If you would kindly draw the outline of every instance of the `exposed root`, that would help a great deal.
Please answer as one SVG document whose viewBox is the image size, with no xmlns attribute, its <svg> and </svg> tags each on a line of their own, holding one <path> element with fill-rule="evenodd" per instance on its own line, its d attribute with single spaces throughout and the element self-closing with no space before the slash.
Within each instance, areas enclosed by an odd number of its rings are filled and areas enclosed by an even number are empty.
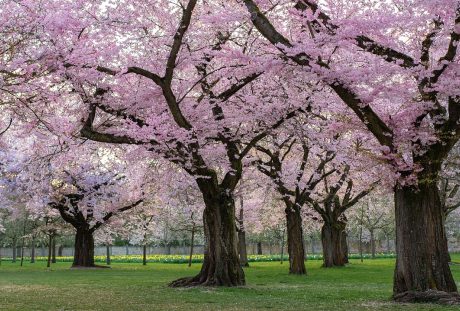
<svg viewBox="0 0 460 311">
<path fill-rule="evenodd" d="M 453 292 L 448 292 L 433 290 L 428 290 L 426 291 L 408 291 L 394 295 L 393 298 L 395 301 L 405 303 L 435 303 L 447 305 L 460 305 L 460 294 Z"/>
<path fill-rule="evenodd" d="M 168 286 L 173 288 L 188 287 L 228 287 L 241 286 L 245 284 L 233 284 L 233 282 L 225 282 L 219 281 L 214 278 L 210 277 L 206 278 L 199 274 L 194 277 L 189 277 L 181 278 L 171 282 Z"/>
<path fill-rule="evenodd" d="M 86 266 L 72 265 L 70 269 L 83 269 L 81 270 L 88 269 L 109 269 L 112 267 L 108 266 L 96 265 L 90 266 Z"/>
</svg>

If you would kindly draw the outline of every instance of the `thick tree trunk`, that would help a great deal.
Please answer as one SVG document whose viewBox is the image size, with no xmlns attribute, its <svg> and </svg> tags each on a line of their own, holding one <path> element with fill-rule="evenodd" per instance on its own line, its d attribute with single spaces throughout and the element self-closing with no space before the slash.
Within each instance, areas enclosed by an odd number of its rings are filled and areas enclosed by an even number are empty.
<svg viewBox="0 0 460 311">
<path fill-rule="evenodd" d="M 190 278 L 185 278 L 174 281 L 169 285 L 174 287 L 183 286 L 239 286 L 245 284 L 245 278 L 243 270 L 240 265 L 237 247 L 237 239 L 235 221 L 235 205 L 231 192 L 226 189 L 221 189 L 217 190 L 215 185 L 209 185 L 209 181 L 198 183 L 202 192 L 205 203 L 205 208 L 203 216 L 204 224 L 204 232 L 206 240 L 206 244 L 203 264 L 200 272 L 197 276 Z"/>
<path fill-rule="evenodd" d="M 321 232 L 322 241 L 323 249 L 323 267 L 344 266 L 347 261 L 347 257 L 345 253 L 346 248 L 343 244 L 344 240 L 345 222 L 337 221 L 332 223 L 328 222 L 324 222 Z"/>
<path fill-rule="evenodd" d="M 451 259 L 448 247 L 448 241 L 447 234 L 445 230 L 445 229 L 444 230 L 444 234 L 445 234 L 444 238 L 443 245 L 447 254 L 447 256 L 448 262 L 451 262 Z M 444 213 L 446 212 L 444 210 L 442 220 L 443 224 L 443 227 L 445 228 L 445 224 L 448 214 Z"/>
<path fill-rule="evenodd" d="M 289 260 L 290 267 L 289 268 L 289 273 L 294 274 L 301 275 L 306 274 L 305 261 L 305 251 L 303 241 L 302 216 L 301 218 L 300 208 L 297 208 L 291 205 L 292 206 L 287 206 L 285 210 L 287 223 L 287 237 Z"/>
<path fill-rule="evenodd" d="M 73 267 L 95 267 L 94 260 L 94 243 L 93 232 L 85 228 L 78 228 L 75 237 L 75 247 L 74 256 Z"/>
<path fill-rule="evenodd" d="M 418 190 L 412 187 L 395 188 L 396 243 L 397 258 L 394 276 L 394 286 L 393 291 L 395 300 L 407 301 L 408 293 L 419 292 L 426 292 L 430 290 L 449 292 L 456 292 L 457 288 L 448 264 L 448 256 L 445 245 L 445 229 L 443 225 L 442 210 L 437 185 L 433 183 L 421 183 Z"/>
<path fill-rule="evenodd" d="M 245 267 L 249 267 L 248 256 L 247 258 L 246 240 L 246 236 L 245 231 L 239 231 L 238 234 L 238 249 L 240 261 L 241 265 Z"/>
<path fill-rule="evenodd" d="M 348 252 L 348 245 L 347 234 L 345 230 L 342 233 L 341 240 L 342 248 L 342 252 L 344 257 L 344 261 L 345 263 L 349 263 Z"/>
</svg>

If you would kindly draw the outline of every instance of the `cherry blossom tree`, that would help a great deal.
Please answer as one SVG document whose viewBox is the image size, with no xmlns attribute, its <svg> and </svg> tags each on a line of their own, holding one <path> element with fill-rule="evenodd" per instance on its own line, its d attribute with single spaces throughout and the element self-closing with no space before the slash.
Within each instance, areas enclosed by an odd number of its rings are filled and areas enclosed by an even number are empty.
<svg viewBox="0 0 460 311">
<path fill-rule="evenodd" d="M 138 173 L 147 168 L 139 163 L 135 172 L 125 169 L 126 164 L 114 157 L 115 155 L 104 150 L 80 147 L 80 150 L 74 149 L 75 154 L 73 157 L 65 153 L 44 162 L 32 162 L 23 169 L 19 177 L 26 186 L 29 196 L 28 208 L 36 213 L 48 213 L 49 209 L 57 211 L 64 221 L 73 226 L 76 231 L 73 267 L 94 267 L 94 232 L 117 214 L 127 211 L 142 203 L 145 196 L 144 188 L 148 180 Z"/>
<path fill-rule="evenodd" d="M 115 4 L 108 4 L 104 1 L 81 1 L 77 3 L 42 1 L 39 6 L 29 2 L 24 9 L 36 12 L 43 20 L 42 27 L 37 33 L 42 45 L 46 45 L 46 61 L 41 62 L 49 74 L 48 79 L 42 86 L 41 98 L 50 99 L 35 102 L 50 113 L 57 102 L 67 107 L 65 115 L 52 114 L 53 119 L 65 120 L 61 130 L 74 134 L 77 126 L 81 127 L 80 133 L 82 137 L 103 143 L 137 145 L 140 153 L 152 157 L 160 156 L 178 165 L 195 179 L 205 202 L 204 221 L 207 246 L 202 270 L 196 277 L 177 280 L 172 286 L 195 285 L 243 285 L 245 281 L 235 246 L 234 191 L 241 177 L 244 159 L 256 143 L 285 120 L 291 118 L 305 101 L 307 90 L 300 89 L 290 93 L 288 102 L 284 93 L 276 92 L 275 86 L 285 83 L 284 74 L 289 74 L 289 70 L 279 71 L 278 62 L 266 57 L 265 52 L 252 44 L 252 27 L 234 22 L 235 17 L 228 13 L 229 5 L 224 1 L 207 2 L 150 0 L 152 1 L 120 1 Z M 275 78 L 268 73 L 277 73 Z"/>
<path fill-rule="evenodd" d="M 416 5 L 401 1 L 385 4 L 346 1 L 319 3 L 308 0 L 298 1 L 290 8 L 291 1 L 282 2 L 291 9 L 274 11 L 273 18 L 269 19 L 259 7 L 267 8 L 269 4 L 263 1 L 244 0 L 245 5 L 250 14 L 251 21 L 263 36 L 283 55 L 310 74 L 316 74 L 319 80 L 350 109 L 380 144 L 383 157 L 392 167 L 396 176 L 395 196 L 397 260 L 394 282 L 394 299 L 402 301 L 416 301 L 423 298 L 429 289 L 456 293 L 457 289 L 448 264 L 448 255 L 445 245 L 443 215 L 437 185 L 442 162 L 460 137 L 459 117 L 458 66 L 457 46 L 460 38 L 460 4 L 456 1 L 418 1 Z M 444 294 L 430 295 L 430 299 L 437 300 Z M 288 27 L 291 38 L 286 37 Z M 362 66 L 356 66 L 357 62 L 362 62 Z"/>
</svg>

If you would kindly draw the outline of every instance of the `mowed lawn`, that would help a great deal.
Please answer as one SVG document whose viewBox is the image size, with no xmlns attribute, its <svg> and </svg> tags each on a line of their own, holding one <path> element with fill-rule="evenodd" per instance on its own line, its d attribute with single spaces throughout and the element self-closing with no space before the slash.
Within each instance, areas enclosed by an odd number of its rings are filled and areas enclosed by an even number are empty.
<svg viewBox="0 0 460 311">
<path fill-rule="evenodd" d="M 378 259 L 364 261 L 354 260 L 345 268 L 324 269 L 320 267 L 321 261 L 313 260 L 307 262 L 308 276 L 290 276 L 287 272 L 288 266 L 286 262 L 252 263 L 251 268 L 246 268 L 247 286 L 238 288 L 201 288 L 173 289 L 167 287 L 168 282 L 177 278 L 194 274 L 198 272 L 200 264 L 196 264 L 190 269 L 184 264 L 150 264 L 145 267 L 139 264 L 113 264 L 111 269 L 89 270 L 69 270 L 70 263 L 58 263 L 53 265 L 51 270 L 46 269 L 44 261 L 34 264 L 26 263 L 24 267 L 4 261 L 0 267 L 0 310 L 190 310 L 382 310 L 460 310 L 459 306 L 453 307 L 425 304 L 406 305 L 393 303 L 390 298 L 392 290 L 393 259 Z M 454 265 L 452 270 L 460 289 L 460 265 Z M 460 255 L 453 255 L 453 260 L 460 263 Z"/>
</svg>

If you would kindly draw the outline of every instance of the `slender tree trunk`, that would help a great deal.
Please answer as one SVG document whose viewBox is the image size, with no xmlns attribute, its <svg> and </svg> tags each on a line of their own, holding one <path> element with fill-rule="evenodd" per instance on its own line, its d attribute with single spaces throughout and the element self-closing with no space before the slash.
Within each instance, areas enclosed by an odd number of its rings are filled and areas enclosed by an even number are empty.
<svg viewBox="0 0 460 311">
<path fill-rule="evenodd" d="M 227 189 L 223 189 L 217 186 L 210 180 L 201 180 L 198 184 L 202 192 L 205 204 L 205 208 L 203 216 L 204 228 L 204 233 L 206 241 L 206 245 L 203 264 L 200 272 L 196 277 L 179 279 L 171 283 L 170 286 L 194 286 L 198 285 L 207 286 L 239 286 L 245 284 L 245 278 L 243 270 L 240 264 L 237 247 L 237 238 L 235 222 L 235 206 L 232 192 Z"/>
<path fill-rule="evenodd" d="M 291 206 L 287 206 L 285 210 L 287 223 L 287 237 L 289 260 L 290 267 L 289 268 L 289 273 L 294 274 L 301 275 L 306 274 L 305 261 L 305 251 L 303 241 L 302 216 L 301 218 L 300 208 L 293 205 L 289 205 Z"/>
<path fill-rule="evenodd" d="M 77 228 L 75 239 L 75 246 L 74 256 L 73 267 L 95 267 L 94 260 L 94 242 L 93 233 L 91 230 L 84 228 Z"/>
<path fill-rule="evenodd" d="M 332 223 L 325 221 L 322 228 L 321 232 L 323 249 L 323 267 L 344 266 L 347 261 L 346 256 L 344 250 L 346 246 L 344 248 L 343 241 L 344 231 L 345 227 L 345 223 L 340 221 L 336 221 Z"/>
<path fill-rule="evenodd" d="M 243 202 L 242 198 L 240 198 L 240 202 L 239 221 L 238 242 L 239 259 L 242 266 L 249 267 L 246 245 L 246 237 L 244 223 L 244 217 Z"/>
<path fill-rule="evenodd" d="M 51 264 L 51 260 L 52 246 L 53 235 L 51 234 L 49 234 L 48 251 L 47 268 L 50 268 Z"/>
<path fill-rule="evenodd" d="M 20 264 L 21 268 L 23 266 L 24 256 L 25 239 L 26 227 L 26 222 L 24 219 L 23 228 L 23 233 L 21 247 L 21 260 Z"/>
<path fill-rule="evenodd" d="M 61 243 L 58 248 L 58 257 L 62 257 L 63 255 L 63 251 L 64 247 Z"/>
<path fill-rule="evenodd" d="M 16 238 L 13 238 L 13 250 L 12 248 L 13 253 L 12 256 L 13 254 L 12 262 L 15 263 L 17 258 L 17 242 Z"/>
<path fill-rule="evenodd" d="M 35 236 L 32 236 L 31 245 L 31 254 L 30 263 L 35 263 L 35 255 L 36 247 L 35 238 L 36 240 Z"/>
<path fill-rule="evenodd" d="M 107 265 L 111 265 L 110 247 L 110 245 L 108 244 L 106 244 L 106 263 Z"/>
<path fill-rule="evenodd" d="M 42 257 L 46 256 L 45 243 L 46 242 L 42 242 L 40 246 L 40 252 Z"/>
<path fill-rule="evenodd" d="M 147 248 L 146 244 L 143 244 L 143 264 L 144 266 L 147 265 Z"/>
<path fill-rule="evenodd" d="M 415 292 L 420 294 L 429 290 L 434 290 L 448 292 L 456 292 L 457 288 L 448 264 L 448 254 L 445 247 L 445 236 L 442 211 L 437 185 L 433 183 L 420 183 L 417 189 L 410 187 L 395 188 L 396 243 L 397 258 L 394 276 L 394 298 L 399 301 L 417 301 L 408 293 Z"/>
<path fill-rule="evenodd" d="M 281 252 L 280 263 L 283 264 L 284 260 L 284 253 L 285 237 L 285 229 L 283 229 L 281 239 L 281 248 L 280 246 Z"/>
<path fill-rule="evenodd" d="M 53 236 L 52 243 L 52 263 L 56 263 L 56 236 Z"/>
<path fill-rule="evenodd" d="M 193 254 L 194 250 L 194 246 L 195 228 L 195 224 L 193 224 L 192 227 L 191 236 L 190 249 L 190 253 L 189 258 L 188 267 L 191 267 L 192 263 Z"/>
<path fill-rule="evenodd" d="M 391 253 L 390 240 L 390 238 L 388 234 L 386 237 L 386 243 L 387 253 Z"/>
<path fill-rule="evenodd" d="M 364 210 L 362 206 L 361 208 L 361 214 L 360 223 L 359 240 L 359 245 L 360 261 L 363 262 L 363 228 Z"/>
<path fill-rule="evenodd" d="M 311 250 L 312 254 L 315 254 L 316 253 L 315 246 L 315 241 L 313 236 L 311 236 Z"/>
<path fill-rule="evenodd" d="M 257 253 L 258 255 L 262 255 L 263 254 L 262 247 L 262 242 L 260 241 L 258 242 L 257 243 Z"/>
<path fill-rule="evenodd" d="M 370 229 L 370 238 L 371 254 L 371 258 L 374 259 L 375 259 L 376 255 L 376 243 L 374 233 L 374 229 Z"/>
</svg>

